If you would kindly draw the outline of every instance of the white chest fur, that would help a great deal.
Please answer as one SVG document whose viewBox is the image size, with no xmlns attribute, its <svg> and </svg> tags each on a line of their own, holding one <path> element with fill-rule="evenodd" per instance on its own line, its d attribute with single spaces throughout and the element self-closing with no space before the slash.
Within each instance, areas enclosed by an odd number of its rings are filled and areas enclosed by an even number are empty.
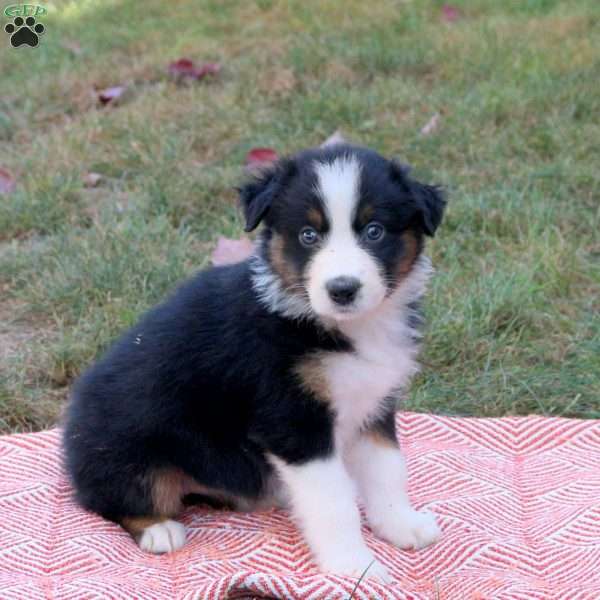
<svg viewBox="0 0 600 600">
<path fill-rule="evenodd" d="M 376 417 L 384 399 L 399 388 L 403 387 L 417 370 L 416 353 L 416 345 L 411 339 L 408 329 L 401 321 L 402 316 L 396 313 L 394 321 L 391 315 L 383 315 L 359 326 L 345 327 L 344 332 L 353 343 L 354 353 L 332 353 L 325 358 L 325 371 L 332 400 L 336 413 L 336 436 L 343 442 L 365 423 Z"/>
<path fill-rule="evenodd" d="M 419 334 L 408 326 L 409 303 L 422 295 L 431 269 L 428 260 L 422 259 L 398 290 L 379 307 L 377 311 L 364 319 L 339 323 L 337 328 L 352 341 L 354 352 L 344 353 L 332 353 L 324 358 L 324 366 L 332 402 L 336 412 L 336 437 L 342 445 L 363 425 L 377 416 L 384 404 L 383 400 L 391 394 L 407 385 L 411 377 L 418 369 L 416 358 L 418 347 L 414 337 Z"/>
</svg>

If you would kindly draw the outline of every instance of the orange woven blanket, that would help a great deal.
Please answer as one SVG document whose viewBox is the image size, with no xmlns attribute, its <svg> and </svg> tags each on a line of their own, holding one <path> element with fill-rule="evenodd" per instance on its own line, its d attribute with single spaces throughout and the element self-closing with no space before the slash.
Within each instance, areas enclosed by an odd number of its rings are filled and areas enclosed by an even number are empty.
<svg viewBox="0 0 600 600">
<path fill-rule="evenodd" d="M 394 577 L 394 583 L 384 586 L 365 579 L 353 593 L 356 599 L 470 600 L 475 599 L 537 599 L 600 600 L 600 422 L 543 418 L 465 419 L 401 413 L 396 424 L 409 469 L 409 492 L 417 508 L 426 507 L 438 515 L 444 534 L 439 544 L 417 552 L 399 550 L 375 538 L 365 525 L 366 540 Z M 82 510 L 75 504 L 60 462 L 59 431 L 0 437 L 0 598 L 17 600 L 113 598 L 126 599 L 208 599 L 261 597 L 291 599 L 325 599 L 350 598 L 356 581 L 319 573 L 294 524 L 283 510 L 245 514 L 191 508 L 182 516 L 189 533 L 185 548 L 171 555 L 155 556 L 142 553 L 129 536 L 117 526 Z"/>
</svg>

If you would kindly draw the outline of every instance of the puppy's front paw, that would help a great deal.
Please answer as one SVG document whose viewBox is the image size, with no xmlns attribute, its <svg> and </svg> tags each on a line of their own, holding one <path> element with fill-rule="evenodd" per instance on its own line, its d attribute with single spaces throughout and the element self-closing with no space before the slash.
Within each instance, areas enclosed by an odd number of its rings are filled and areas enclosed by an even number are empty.
<svg viewBox="0 0 600 600">
<path fill-rule="evenodd" d="M 154 524 L 144 530 L 139 538 L 138 542 L 140 549 L 150 553 L 159 554 L 176 551 L 184 545 L 186 537 L 184 525 L 172 520 L 165 520 Z"/>
<path fill-rule="evenodd" d="M 320 561 L 322 570 L 343 576 L 347 576 L 355 578 L 360 578 L 364 572 L 364 577 L 377 580 L 381 583 L 389 583 L 391 578 L 387 570 L 381 563 L 377 561 L 369 551 L 365 550 L 366 551 L 353 553 L 341 551 L 340 553 L 325 560 Z"/>
<path fill-rule="evenodd" d="M 420 512 L 407 508 L 388 515 L 385 521 L 373 519 L 371 525 L 376 535 L 403 549 L 418 549 L 423 548 L 439 540 L 441 531 L 432 512 Z"/>
</svg>

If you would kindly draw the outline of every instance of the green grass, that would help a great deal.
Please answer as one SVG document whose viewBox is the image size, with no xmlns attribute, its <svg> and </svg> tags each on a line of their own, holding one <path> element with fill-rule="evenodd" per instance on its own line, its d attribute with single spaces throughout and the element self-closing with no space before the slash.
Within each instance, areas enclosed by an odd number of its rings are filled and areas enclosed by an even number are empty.
<svg viewBox="0 0 600 600">
<path fill-rule="evenodd" d="M 416 175 L 446 185 L 451 197 L 446 219 L 429 250 L 438 271 L 427 303 L 428 323 L 422 370 L 405 403 L 406 409 L 482 416 L 531 413 L 600 418 L 600 90 L 600 9 L 596 1 L 455 2 L 464 16 L 454 24 L 441 21 L 441 2 L 370 3 L 354 0 L 339 2 L 212 1 L 148 2 L 53 2 L 44 20 L 47 30 L 39 48 L 13 50 L 6 44 L 0 56 L 0 166 L 17 176 L 17 191 L 0 197 L 0 427 L 1 431 L 36 429 L 56 422 L 71 381 L 113 338 L 185 276 L 204 265 L 217 234 L 236 236 L 242 231 L 233 186 L 241 179 L 244 154 L 253 146 L 271 146 L 286 153 L 319 143 L 339 127 L 349 138 L 413 164 Z M 164 73 L 167 63 L 182 56 L 223 64 L 220 78 L 192 85 L 177 85 Z M 119 106 L 100 108 L 93 89 L 126 83 L 129 93 Z M 91 171 L 105 176 L 99 188 L 84 188 L 81 177 Z M 440 127 L 427 137 L 419 131 L 435 112 L 440 114 Z"/>
</svg>

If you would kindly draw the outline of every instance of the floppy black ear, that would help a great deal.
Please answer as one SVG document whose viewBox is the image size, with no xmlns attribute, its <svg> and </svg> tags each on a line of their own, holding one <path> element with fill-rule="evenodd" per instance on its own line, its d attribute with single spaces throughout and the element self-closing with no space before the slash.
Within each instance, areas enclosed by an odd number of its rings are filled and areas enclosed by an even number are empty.
<svg viewBox="0 0 600 600">
<path fill-rule="evenodd" d="M 446 204 L 445 195 L 443 191 L 439 186 L 434 185 L 422 184 L 413 180 L 412 185 L 413 193 L 417 207 L 421 215 L 423 230 L 428 236 L 433 236 L 441 222 Z"/>
<path fill-rule="evenodd" d="M 246 222 L 244 230 L 247 232 L 253 231 L 259 224 L 266 215 L 283 184 L 285 179 L 291 175 L 292 169 L 292 162 L 285 160 L 281 160 L 276 163 L 262 170 L 249 182 L 237 188 L 240 195 L 240 199 Z"/>
<path fill-rule="evenodd" d="M 442 219 L 446 203 L 445 194 L 441 187 L 434 185 L 423 184 L 409 177 L 410 167 L 399 163 L 395 161 L 391 161 L 391 168 L 392 177 L 401 188 L 404 194 L 407 194 L 413 202 L 418 214 L 419 220 L 425 234 L 433 236 Z"/>
<path fill-rule="evenodd" d="M 255 229 L 263 218 L 269 209 L 273 199 L 275 188 L 274 182 L 275 172 L 271 169 L 262 173 L 252 181 L 238 188 L 240 199 L 246 222 L 244 230 L 249 232 Z"/>
</svg>

